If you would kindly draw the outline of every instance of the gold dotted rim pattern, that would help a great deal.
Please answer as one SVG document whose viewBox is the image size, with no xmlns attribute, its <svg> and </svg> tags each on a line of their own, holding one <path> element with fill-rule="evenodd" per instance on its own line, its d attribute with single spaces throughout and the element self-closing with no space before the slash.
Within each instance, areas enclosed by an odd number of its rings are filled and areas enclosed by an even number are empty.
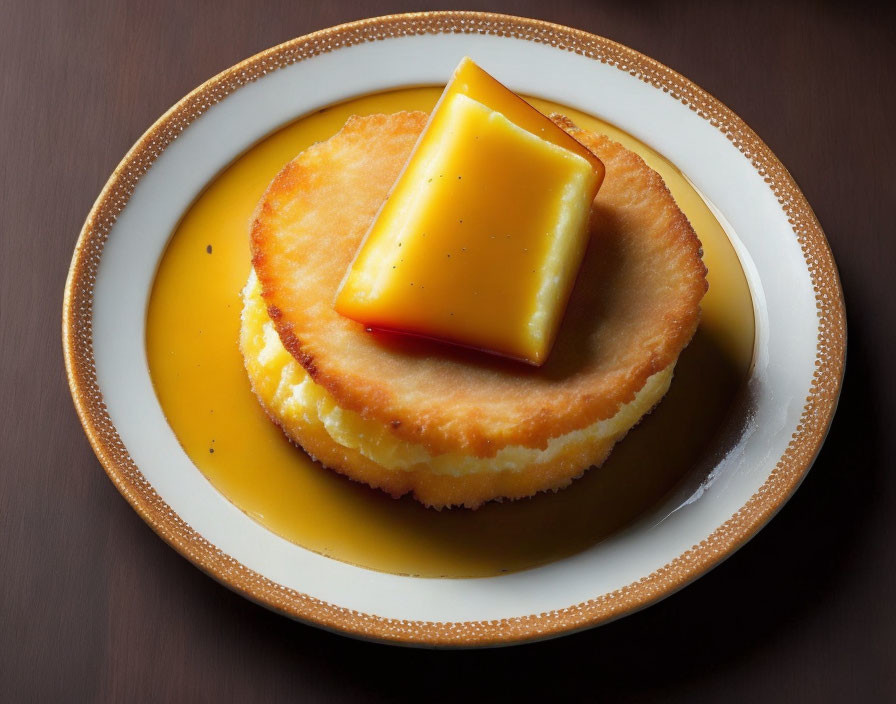
<svg viewBox="0 0 896 704">
<path fill-rule="evenodd" d="M 77 242 L 65 290 L 63 309 L 63 345 L 67 374 L 76 409 L 95 453 L 116 487 L 153 530 L 196 566 L 243 595 L 298 620 L 361 637 L 398 643 L 465 647 L 504 644 L 554 636 L 604 623 L 649 605 L 683 587 L 730 555 L 752 537 L 791 495 L 806 474 L 822 444 L 835 410 L 845 365 L 846 327 L 842 290 L 830 248 L 813 211 L 788 171 L 758 136 L 726 106 L 682 76 L 658 62 L 616 42 L 578 30 L 537 20 L 480 12 L 429 12 L 387 16 L 354 22 L 309 34 L 262 52 L 217 75 L 187 95 L 150 127 L 115 169 L 90 212 Z M 786 449 L 763 485 L 741 508 L 708 537 L 650 575 L 617 590 L 559 610 L 499 620 L 456 622 L 411 621 L 386 618 L 341 607 L 287 588 L 250 569 L 208 541 L 179 517 L 153 488 L 130 457 L 108 413 L 97 380 L 92 343 L 92 302 L 97 269 L 110 231 L 141 178 L 169 144 L 207 109 L 244 85 L 282 67 L 344 47 L 396 37 L 448 33 L 484 34 L 526 40 L 578 54 L 614 67 L 672 96 L 724 134 L 750 161 L 777 198 L 800 245 L 813 286 L 819 319 L 814 376 L 799 422 Z"/>
</svg>

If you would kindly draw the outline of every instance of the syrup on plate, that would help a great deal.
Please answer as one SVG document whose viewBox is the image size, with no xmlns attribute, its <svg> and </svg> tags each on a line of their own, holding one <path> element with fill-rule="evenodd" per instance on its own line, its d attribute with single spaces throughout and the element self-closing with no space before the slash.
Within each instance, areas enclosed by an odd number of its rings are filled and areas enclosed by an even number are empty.
<svg viewBox="0 0 896 704">
<path fill-rule="evenodd" d="M 709 208 L 674 165 L 620 129 L 580 112 L 532 98 L 531 102 L 544 113 L 561 112 L 586 129 L 602 132 L 641 155 L 661 175 L 702 241 L 710 286 L 702 305 L 701 328 L 678 362 L 670 391 L 660 405 L 618 445 L 604 466 L 591 470 L 565 490 L 515 502 L 489 503 L 477 511 L 427 509 L 408 497 L 398 500 L 349 480 L 317 464 L 289 442 L 264 414 L 250 389 L 237 343 L 240 320 L 240 293 L 249 273 L 248 221 L 265 188 L 280 169 L 303 149 L 336 133 L 350 115 L 432 109 L 443 88 L 431 87 L 399 90 L 355 99 L 305 116 L 259 142 L 225 169 L 192 204 L 173 234 L 158 269 L 147 313 L 147 355 L 156 393 L 172 429 L 192 461 L 225 497 L 268 529 L 301 546 L 335 559 L 384 572 L 425 577 L 485 577 L 534 567 L 581 552 L 634 521 L 659 502 L 705 458 L 719 449 L 723 429 L 750 372 L 754 337 L 753 306 L 748 284 L 733 246 Z"/>
</svg>

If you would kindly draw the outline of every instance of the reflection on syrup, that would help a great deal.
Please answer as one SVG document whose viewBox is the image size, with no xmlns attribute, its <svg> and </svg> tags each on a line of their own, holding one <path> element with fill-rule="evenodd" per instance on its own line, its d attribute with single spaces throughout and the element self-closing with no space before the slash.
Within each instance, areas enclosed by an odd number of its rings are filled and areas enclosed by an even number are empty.
<svg viewBox="0 0 896 704">
<path fill-rule="evenodd" d="M 412 109 L 431 110 L 442 89 L 422 88 L 378 94 L 335 106 L 301 119 L 259 143 L 222 173 L 195 202 L 174 233 L 157 274 L 147 315 L 147 348 L 150 370 L 162 408 L 185 451 L 214 486 L 251 517 L 296 544 L 343 561 L 398 574 L 461 577 L 486 576 L 533 567 L 582 551 L 633 521 L 656 504 L 714 448 L 735 396 L 748 375 L 753 345 L 753 313 L 749 289 L 732 246 L 704 203 L 672 165 L 626 134 L 586 115 L 541 101 L 531 101 L 544 112 L 563 111 L 582 126 L 605 133 L 638 152 L 660 173 L 702 239 L 710 284 L 698 333 L 680 358 L 670 392 L 656 410 L 621 442 L 603 467 L 589 471 L 566 490 L 516 502 L 486 504 L 479 511 L 426 509 L 408 497 L 397 501 L 319 466 L 287 441 L 263 413 L 250 390 L 237 346 L 241 290 L 249 271 L 247 222 L 266 185 L 286 162 L 304 148 L 335 133 L 349 115 Z"/>
</svg>

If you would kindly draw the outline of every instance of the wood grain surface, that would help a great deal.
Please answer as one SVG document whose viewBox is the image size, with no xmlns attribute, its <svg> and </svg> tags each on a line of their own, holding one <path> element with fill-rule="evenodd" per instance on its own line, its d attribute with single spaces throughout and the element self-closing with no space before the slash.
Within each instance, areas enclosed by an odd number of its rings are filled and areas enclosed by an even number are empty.
<svg viewBox="0 0 896 704">
<path fill-rule="evenodd" d="M 839 411 L 817 463 L 798 493 L 761 534 L 723 565 L 685 590 L 648 610 L 596 630 L 541 644 L 479 652 L 432 652 L 366 644 L 293 623 L 242 599 L 203 575 L 156 537 L 109 483 L 81 431 L 68 393 L 61 356 L 60 315 L 66 269 L 83 219 L 117 161 L 154 119 L 196 85 L 239 60 L 289 38 L 344 21 L 400 11 L 447 8 L 450 4 L 337 0 L 330 2 L 52 2 L 0 0 L 0 441 L 0 701 L 371 701 L 416 697 L 452 701 L 477 695 L 639 701 L 896 701 L 896 441 L 896 377 L 892 372 L 896 322 L 894 208 L 896 21 L 872 3 L 587 2 L 518 0 L 466 6 L 546 19 L 610 37 L 666 63 L 721 99 L 757 131 L 790 169 L 816 211 L 840 265 L 849 315 L 849 363 Z"/>
</svg>

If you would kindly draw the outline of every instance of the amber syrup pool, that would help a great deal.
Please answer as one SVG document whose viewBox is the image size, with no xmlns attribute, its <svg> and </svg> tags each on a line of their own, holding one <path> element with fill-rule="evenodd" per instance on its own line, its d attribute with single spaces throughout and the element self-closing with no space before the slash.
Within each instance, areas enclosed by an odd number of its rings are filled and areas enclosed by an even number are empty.
<svg viewBox="0 0 896 704">
<path fill-rule="evenodd" d="M 590 470 L 566 490 L 515 502 L 488 504 L 478 510 L 430 510 L 407 497 L 397 501 L 321 467 L 288 441 L 264 414 L 250 389 L 238 347 L 242 288 L 249 272 L 248 222 L 267 184 L 286 163 L 305 148 L 336 133 L 350 115 L 433 109 L 441 87 L 398 90 L 355 99 L 305 116 L 261 141 L 226 168 L 191 205 L 173 234 L 158 269 L 147 313 L 147 355 L 155 390 L 172 430 L 196 466 L 225 497 L 262 525 L 293 543 L 335 559 L 384 572 L 425 577 L 484 577 L 538 566 L 582 551 L 629 524 L 655 506 L 707 456 L 719 450 L 722 433 L 748 377 L 754 345 L 754 312 L 749 287 L 733 245 L 705 202 L 673 164 L 620 129 L 582 113 L 534 98 L 530 101 L 543 112 L 563 112 L 582 127 L 605 134 L 641 155 L 662 177 L 702 240 L 710 285 L 697 335 L 680 358 L 670 391 L 659 407 L 619 444 L 603 467 Z"/>
</svg>

